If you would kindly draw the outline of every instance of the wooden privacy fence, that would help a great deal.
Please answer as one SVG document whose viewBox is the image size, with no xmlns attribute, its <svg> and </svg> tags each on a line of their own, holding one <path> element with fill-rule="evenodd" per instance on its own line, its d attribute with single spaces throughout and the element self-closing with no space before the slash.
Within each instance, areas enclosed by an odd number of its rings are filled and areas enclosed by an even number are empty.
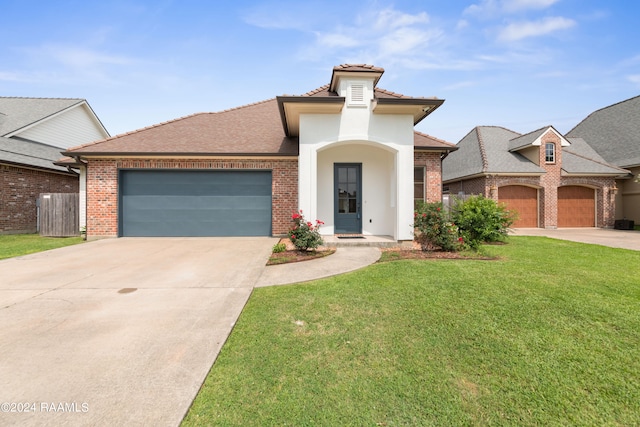
<svg viewBox="0 0 640 427">
<path fill-rule="evenodd" d="M 39 204 L 39 224 L 40 236 L 61 237 L 75 236 L 79 235 L 79 194 L 75 193 L 44 193 L 40 195 Z"/>
</svg>

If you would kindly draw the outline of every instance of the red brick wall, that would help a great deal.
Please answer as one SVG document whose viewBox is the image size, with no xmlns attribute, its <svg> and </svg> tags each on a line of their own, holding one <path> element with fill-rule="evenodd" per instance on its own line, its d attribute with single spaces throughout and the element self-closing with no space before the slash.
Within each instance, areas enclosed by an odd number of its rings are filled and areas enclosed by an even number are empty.
<svg viewBox="0 0 640 427">
<path fill-rule="evenodd" d="M 294 159 L 268 159 L 244 160 L 240 159 L 218 160 L 160 159 L 148 160 L 130 159 L 108 160 L 89 160 L 87 171 L 87 237 L 118 236 L 118 169 L 243 169 L 248 170 L 263 169 L 272 170 L 272 235 L 281 235 L 286 233 L 291 225 L 291 214 L 297 210 L 298 202 L 297 192 L 298 178 L 298 160 Z"/>
<path fill-rule="evenodd" d="M 486 177 L 479 177 L 471 179 L 458 181 L 447 184 L 448 190 L 450 195 L 455 196 L 460 193 L 464 193 L 466 195 L 482 195 L 489 198 L 489 185 Z"/>
<path fill-rule="evenodd" d="M 442 201 L 442 162 L 440 157 L 441 153 L 435 152 L 414 151 L 414 167 L 425 167 L 425 173 L 426 201 L 432 203 Z"/>
<path fill-rule="evenodd" d="M 35 233 L 37 229 L 37 214 L 36 201 L 41 193 L 75 193 L 79 191 L 79 179 L 77 175 L 60 174 L 5 165 L 0 165 L 0 234 L 25 233 Z"/>
</svg>

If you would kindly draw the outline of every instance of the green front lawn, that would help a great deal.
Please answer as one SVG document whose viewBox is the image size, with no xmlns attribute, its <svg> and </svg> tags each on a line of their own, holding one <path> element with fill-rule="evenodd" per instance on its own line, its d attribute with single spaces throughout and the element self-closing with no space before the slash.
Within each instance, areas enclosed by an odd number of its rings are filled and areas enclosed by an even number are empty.
<svg viewBox="0 0 640 427">
<path fill-rule="evenodd" d="M 4 259 L 57 248 L 82 243 L 83 241 L 81 237 L 54 238 L 50 237 L 42 237 L 37 234 L 19 234 L 15 235 L 0 235 L 0 259 Z"/>
<path fill-rule="evenodd" d="M 377 264 L 356 272 L 306 284 L 256 289 L 221 352 L 183 424 L 188 425 L 399 426 L 522 425 L 640 425 L 640 252 L 534 237 L 511 237 L 509 245 L 484 247 L 486 252 L 501 259 L 497 261 L 461 260 L 405 260 Z"/>
</svg>

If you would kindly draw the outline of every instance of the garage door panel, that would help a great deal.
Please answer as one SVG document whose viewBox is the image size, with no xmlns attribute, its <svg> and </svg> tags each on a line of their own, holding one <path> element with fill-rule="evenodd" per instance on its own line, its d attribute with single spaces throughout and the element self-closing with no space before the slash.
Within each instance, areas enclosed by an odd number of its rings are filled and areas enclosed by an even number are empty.
<svg viewBox="0 0 640 427">
<path fill-rule="evenodd" d="M 122 171 L 120 189 L 121 210 L 120 233 L 124 236 L 251 236 L 271 234 L 271 171 L 171 171 Z"/>
<path fill-rule="evenodd" d="M 518 212 L 518 219 L 514 222 L 513 227 L 518 228 L 533 228 L 538 227 L 538 202 L 537 189 L 531 187 L 516 185 L 502 186 L 498 190 L 498 194 L 499 202 L 505 204 L 508 210 Z"/>
<path fill-rule="evenodd" d="M 589 187 L 573 186 L 558 187 L 558 227 L 595 227 L 595 190 Z"/>
</svg>

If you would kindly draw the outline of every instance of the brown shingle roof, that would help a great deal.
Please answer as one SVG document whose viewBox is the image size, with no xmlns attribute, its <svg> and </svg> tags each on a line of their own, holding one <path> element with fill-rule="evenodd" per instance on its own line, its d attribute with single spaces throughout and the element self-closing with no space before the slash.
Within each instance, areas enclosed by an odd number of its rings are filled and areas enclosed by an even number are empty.
<svg viewBox="0 0 640 427">
<path fill-rule="evenodd" d="M 256 103 L 216 113 L 200 113 L 173 120 L 100 141 L 69 149 L 64 155 L 137 154 L 174 155 L 271 155 L 294 156 L 298 155 L 298 144 L 296 138 L 287 138 L 283 132 L 276 100 L 272 99 Z"/>
<path fill-rule="evenodd" d="M 454 151 L 458 149 L 456 145 L 448 142 L 420 132 L 414 130 L 414 147 L 417 149 L 439 149 L 441 148 L 447 151 Z"/>
<path fill-rule="evenodd" d="M 298 137 L 287 137 L 284 132 L 277 99 L 272 99 L 215 113 L 200 113 L 184 117 L 67 150 L 64 154 L 69 156 L 88 155 L 184 155 L 298 156 Z M 455 150 L 455 145 L 416 131 L 415 144 L 417 148 Z M 364 64 L 334 66 L 334 71 L 383 73 L 384 69 Z M 375 87 L 375 98 L 407 100 L 416 99 L 424 100 L 428 98 L 414 98 Z M 330 85 L 324 85 L 299 97 L 336 98 L 337 94 L 330 90 Z"/>
<path fill-rule="evenodd" d="M 333 71 L 343 71 L 366 72 L 374 72 L 383 73 L 385 70 L 382 68 L 367 64 L 341 64 L 333 68 Z"/>
</svg>

